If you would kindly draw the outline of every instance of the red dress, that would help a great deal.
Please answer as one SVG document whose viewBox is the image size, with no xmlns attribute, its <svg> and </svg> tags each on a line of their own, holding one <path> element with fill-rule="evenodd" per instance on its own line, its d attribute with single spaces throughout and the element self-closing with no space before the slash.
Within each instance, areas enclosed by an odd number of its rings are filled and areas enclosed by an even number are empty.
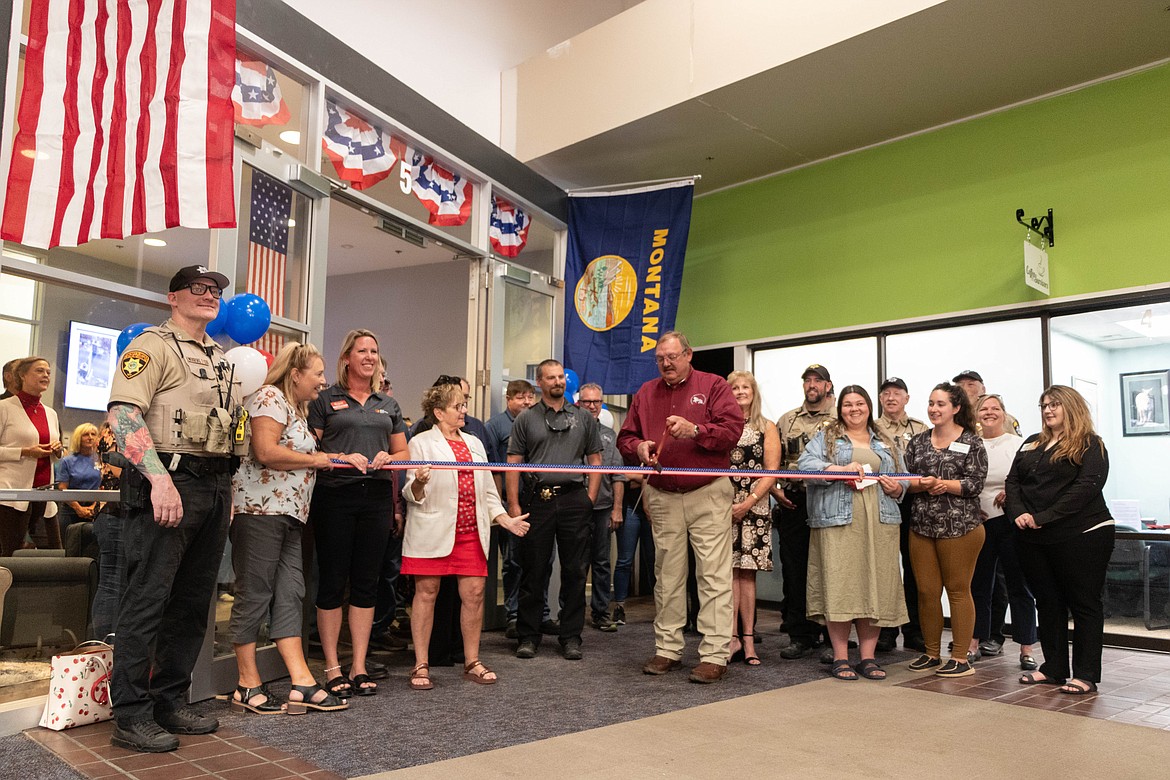
<svg viewBox="0 0 1170 780">
<path fill-rule="evenodd" d="M 476 502 L 474 472 L 460 469 L 457 473 L 458 487 L 458 497 L 454 548 L 448 555 L 440 558 L 420 558 L 403 556 L 401 573 L 410 575 L 439 576 L 454 575 L 487 577 L 487 561 L 480 540 L 476 515 Z M 457 462 L 472 462 L 471 453 L 462 439 L 448 441 Z"/>
</svg>

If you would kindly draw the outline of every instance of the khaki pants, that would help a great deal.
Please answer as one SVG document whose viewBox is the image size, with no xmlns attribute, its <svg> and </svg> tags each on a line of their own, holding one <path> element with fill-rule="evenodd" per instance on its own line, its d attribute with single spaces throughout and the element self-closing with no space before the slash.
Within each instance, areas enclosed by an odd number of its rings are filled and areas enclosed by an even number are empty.
<svg viewBox="0 0 1170 780">
<path fill-rule="evenodd" d="M 700 660 L 726 666 L 734 619 L 731 588 L 732 506 L 734 491 L 729 479 L 717 479 L 707 485 L 686 493 L 668 492 L 645 486 L 643 499 L 652 526 L 656 552 L 655 565 L 655 600 L 657 612 L 655 620 L 656 654 L 674 660 L 681 658 L 685 645 L 683 630 L 686 619 L 687 544 L 692 545 L 695 554 L 699 601 L 698 630 L 703 635 L 699 647 Z"/>
</svg>

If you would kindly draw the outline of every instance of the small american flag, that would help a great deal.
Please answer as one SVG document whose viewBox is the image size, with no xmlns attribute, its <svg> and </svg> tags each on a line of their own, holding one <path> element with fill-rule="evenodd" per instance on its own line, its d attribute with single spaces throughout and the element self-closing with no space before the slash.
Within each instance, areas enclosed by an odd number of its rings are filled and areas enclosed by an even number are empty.
<svg viewBox="0 0 1170 780">
<path fill-rule="evenodd" d="M 180 226 L 205 229 L 236 226 L 233 174 L 233 113 L 231 99 L 235 53 L 235 0 L 41 0 L 31 3 L 24 77 L 0 231 L 3 238 L 37 247 L 76 246 L 97 238 L 120 238 Z"/>
<path fill-rule="evenodd" d="M 292 196 L 291 188 L 263 172 L 252 169 L 249 238 L 249 253 L 246 291 L 259 296 L 267 302 L 273 316 L 283 316 L 285 307 L 285 284 Z M 257 348 L 276 354 L 285 341 L 283 336 L 269 332 L 256 343 Z"/>
</svg>

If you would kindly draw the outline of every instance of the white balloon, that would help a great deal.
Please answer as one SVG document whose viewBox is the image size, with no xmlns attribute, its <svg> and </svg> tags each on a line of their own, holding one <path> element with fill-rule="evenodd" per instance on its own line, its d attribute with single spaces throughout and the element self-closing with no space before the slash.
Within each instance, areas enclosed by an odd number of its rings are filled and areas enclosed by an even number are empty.
<svg viewBox="0 0 1170 780">
<path fill-rule="evenodd" d="M 614 417 L 610 410 L 606 409 L 601 409 L 599 416 L 599 423 L 612 429 L 614 426 Z"/>
<path fill-rule="evenodd" d="M 229 363 L 234 366 L 234 381 L 240 385 L 240 393 L 244 396 L 253 393 L 262 386 L 268 371 L 267 361 L 263 355 L 255 348 L 244 346 L 238 346 L 226 352 L 225 356 Z"/>
</svg>

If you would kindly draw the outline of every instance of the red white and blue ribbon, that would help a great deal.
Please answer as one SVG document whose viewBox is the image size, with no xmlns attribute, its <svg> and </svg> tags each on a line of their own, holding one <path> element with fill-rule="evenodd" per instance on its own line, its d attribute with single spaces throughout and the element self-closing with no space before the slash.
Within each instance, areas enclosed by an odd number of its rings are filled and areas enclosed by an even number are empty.
<svg viewBox="0 0 1170 780">
<path fill-rule="evenodd" d="M 493 195 L 489 229 L 489 239 L 494 250 L 503 257 L 514 258 L 521 252 L 526 244 L 531 220 L 527 213 L 518 207 L 499 197 Z"/>
<path fill-rule="evenodd" d="M 444 226 L 459 226 L 465 224 L 470 216 L 472 203 L 472 182 L 440 165 L 430 156 L 411 148 L 410 160 L 412 181 L 412 191 L 429 213 L 429 224 Z"/>
<path fill-rule="evenodd" d="M 288 124 L 290 117 L 290 111 L 283 97 L 273 68 L 265 62 L 235 59 L 235 84 L 232 91 L 235 122 L 255 126 Z"/>
<path fill-rule="evenodd" d="M 380 127 L 372 125 L 331 102 L 326 101 L 326 122 L 322 140 L 323 151 L 332 162 L 339 177 L 356 190 L 364 190 L 372 187 L 389 176 L 397 162 L 405 157 L 406 150 L 405 145 Z"/>
</svg>

